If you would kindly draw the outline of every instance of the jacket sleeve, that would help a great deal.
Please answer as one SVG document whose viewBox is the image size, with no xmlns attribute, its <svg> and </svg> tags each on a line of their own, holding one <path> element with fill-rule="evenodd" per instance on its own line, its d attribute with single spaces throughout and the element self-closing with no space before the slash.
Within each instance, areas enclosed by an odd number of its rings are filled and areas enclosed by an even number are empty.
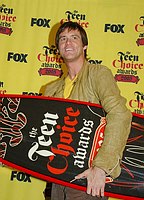
<svg viewBox="0 0 144 200">
<path fill-rule="evenodd" d="M 106 122 L 107 122 L 104 134 L 104 140 L 102 146 L 99 151 L 93 162 L 93 166 L 97 166 L 105 171 L 107 175 L 109 175 L 113 178 L 115 178 L 119 176 L 121 170 L 120 169 L 120 164 L 125 146 L 130 132 L 131 123 L 132 115 L 130 111 L 126 106 L 126 99 L 120 95 L 120 91 L 113 76 L 111 71 L 106 67 L 100 67 L 100 65 L 96 71 L 96 74 L 97 75 L 93 76 L 92 84 L 93 90 L 99 98 L 101 104 L 103 108 L 106 112 L 107 113 L 106 118 Z"/>
</svg>

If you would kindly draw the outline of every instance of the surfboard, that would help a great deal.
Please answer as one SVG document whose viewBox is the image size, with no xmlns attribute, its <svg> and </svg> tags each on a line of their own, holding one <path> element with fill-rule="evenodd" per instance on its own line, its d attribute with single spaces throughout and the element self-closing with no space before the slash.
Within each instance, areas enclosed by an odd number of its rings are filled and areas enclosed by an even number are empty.
<svg viewBox="0 0 144 200">
<path fill-rule="evenodd" d="M 106 124 L 106 113 L 100 105 L 86 102 L 39 96 L 11 95 L 0 95 L 0 162 L 13 168 L 15 168 L 40 179 L 52 182 L 77 189 L 86 191 L 86 179 L 74 180 L 74 177 L 92 165 L 92 161 L 101 147 L 104 137 L 104 132 Z M 117 198 L 130 199 L 140 199 L 144 198 L 144 161 L 143 157 L 144 151 L 144 116 L 135 114 L 133 112 L 133 116 L 131 130 L 125 149 L 121 165 L 122 169 L 121 175 L 116 179 L 112 180 L 112 177 L 107 177 L 106 182 L 105 195 Z"/>
</svg>

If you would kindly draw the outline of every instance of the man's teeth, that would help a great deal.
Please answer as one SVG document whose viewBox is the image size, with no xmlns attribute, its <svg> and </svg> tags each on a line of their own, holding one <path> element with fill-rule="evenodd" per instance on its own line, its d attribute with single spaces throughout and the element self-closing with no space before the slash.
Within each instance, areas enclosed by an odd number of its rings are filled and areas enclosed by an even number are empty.
<svg viewBox="0 0 144 200">
<path fill-rule="evenodd" d="M 67 48 L 66 51 L 71 51 L 72 49 L 71 48 Z"/>
</svg>

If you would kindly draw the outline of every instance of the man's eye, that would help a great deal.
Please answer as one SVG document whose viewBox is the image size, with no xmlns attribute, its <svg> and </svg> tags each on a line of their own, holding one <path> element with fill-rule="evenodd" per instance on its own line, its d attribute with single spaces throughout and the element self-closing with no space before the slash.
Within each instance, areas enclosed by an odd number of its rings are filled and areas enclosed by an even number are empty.
<svg viewBox="0 0 144 200">
<path fill-rule="evenodd" d="M 65 37 L 61 37 L 59 40 L 60 42 L 61 40 L 61 42 L 66 40 L 66 38 Z"/>
<path fill-rule="evenodd" d="M 75 40 L 76 39 L 78 39 L 78 37 L 74 35 L 74 36 L 71 37 Z"/>
</svg>

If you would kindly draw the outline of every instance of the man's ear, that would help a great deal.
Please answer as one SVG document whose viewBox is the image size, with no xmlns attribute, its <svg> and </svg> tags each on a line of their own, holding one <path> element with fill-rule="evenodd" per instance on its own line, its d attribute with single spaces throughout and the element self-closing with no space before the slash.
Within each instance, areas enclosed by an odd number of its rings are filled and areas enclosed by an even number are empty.
<svg viewBox="0 0 144 200">
<path fill-rule="evenodd" d="M 85 50 L 86 50 L 88 46 L 87 45 L 82 48 Z"/>
</svg>

